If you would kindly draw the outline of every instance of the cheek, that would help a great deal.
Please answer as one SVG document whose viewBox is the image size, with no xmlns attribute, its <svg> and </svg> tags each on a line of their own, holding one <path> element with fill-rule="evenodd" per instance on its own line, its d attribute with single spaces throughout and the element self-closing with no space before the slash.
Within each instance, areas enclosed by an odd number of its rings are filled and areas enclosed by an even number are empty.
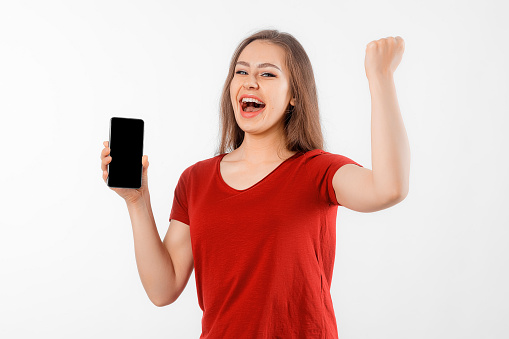
<svg viewBox="0 0 509 339">
<path fill-rule="evenodd" d="M 238 81 L 235 80 L 235 78 L 233 78 L 230 84 L 230 94 L 236 95 L 239 89 L 239 86 Z"/>
</svg>

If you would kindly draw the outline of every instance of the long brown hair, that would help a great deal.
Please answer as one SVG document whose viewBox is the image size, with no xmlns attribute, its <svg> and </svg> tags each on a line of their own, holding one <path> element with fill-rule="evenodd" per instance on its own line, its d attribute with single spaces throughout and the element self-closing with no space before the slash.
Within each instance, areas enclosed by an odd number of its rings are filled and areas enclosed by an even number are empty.
<svg viewBox="0 0 509 339">
<path fill-rule="evenodd" d="M 232 57 L 228 74 L 223 89 L 220 104 L 221 141 L 215 155 L 222 154 L 234 150 L 242 144 L 245 132 L 237 125 L 230 96 L 230 85 L 234 75 L 234 70 L 240 54 L 247 45 L 257 39 L 266 41 L 282 47 L 285 51 L 285 61 L 289 74 L 291 93 L 295 100 L 295 106 L 288 105 L 284 118 L 284 130 L 287 150 L 294 152 L 305 152 L 316 149 L 323 149 L 323 137 L 321 129 L 317 94 L 315 81 L 311 63 L 302 45 L 290 34 L 276 30 L 261 30 L 244 39 L 237 47 Z"/>
</svg>

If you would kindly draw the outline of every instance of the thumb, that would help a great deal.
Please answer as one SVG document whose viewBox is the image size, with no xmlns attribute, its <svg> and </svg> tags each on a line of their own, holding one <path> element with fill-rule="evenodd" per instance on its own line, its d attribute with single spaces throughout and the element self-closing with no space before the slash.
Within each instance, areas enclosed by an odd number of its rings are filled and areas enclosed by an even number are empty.
<svg viewBox="0 0 509 339">
<path fill-rule="evenodd" d="M 144 171 L 145 170 L 148 168 L 149 164 L 148 159 L 148 155 L 144 155 L 142 158 L 142 163 Z"/>
</svg>

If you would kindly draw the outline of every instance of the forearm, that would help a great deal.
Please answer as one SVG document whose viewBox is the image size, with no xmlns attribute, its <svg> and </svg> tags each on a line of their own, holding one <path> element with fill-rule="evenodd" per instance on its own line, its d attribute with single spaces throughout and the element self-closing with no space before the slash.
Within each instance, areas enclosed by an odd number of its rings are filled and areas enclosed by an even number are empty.
<svg viewBox="0 0 509 339">
<path fill-rule="evenodd" d="M 136 262 L 141 281 L 148 296 L 154 304 L 160 305 L 170 299 L 173 293 L 175 284 L 175 274 L 173 265 L 169 254 L 162 242 L 157 230 L 152 213 L 148 211 L 145 199 L 133 204 L 129 203 L 127 205 L 132 225 L 134 241 Z"/>
<path fill-rule="evenodd" d="M 392 74 L 388 75 L 380 75 L 369 79 L 369 86 L 371 94 L 371 108 L 372 114 L 371 135 L 373 178 L 376 189 L 380 196 L 385 196 L 393 198 L 404 196 L 408 193 L 409 187 L 410 155 L 410 149 L 407 135 L 399 107 L 397 98 L 395 85 Z"/>
<path fill-rule="evenodd" d="M 143 196 L 148 213 L 151 219 L 151 221 L 154 225 L 156 224 L 155 221 L 152 210 L 151 206 L 150 195 L 147 188 L 146 194 L 143 194 Z"/>
</svg>

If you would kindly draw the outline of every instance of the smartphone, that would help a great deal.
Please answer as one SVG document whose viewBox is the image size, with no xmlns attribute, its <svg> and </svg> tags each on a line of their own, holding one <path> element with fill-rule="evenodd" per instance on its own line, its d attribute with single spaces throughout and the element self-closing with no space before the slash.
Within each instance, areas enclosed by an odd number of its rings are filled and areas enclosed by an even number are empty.
<svg viewBox="0 0 509 339">
<path fill-rule="evenodd" d="M 110 121 L 109 142 L 111 161 L 108 165 L 108 171 L 107 184 L 109 187 L 138 189 L 142 186 L 142 174 L 143 168 L 142 164 L 143 150 L 144 126 L 144 121 L 140 119 L 117 117 L 112 117 Z"/>
</svg>

